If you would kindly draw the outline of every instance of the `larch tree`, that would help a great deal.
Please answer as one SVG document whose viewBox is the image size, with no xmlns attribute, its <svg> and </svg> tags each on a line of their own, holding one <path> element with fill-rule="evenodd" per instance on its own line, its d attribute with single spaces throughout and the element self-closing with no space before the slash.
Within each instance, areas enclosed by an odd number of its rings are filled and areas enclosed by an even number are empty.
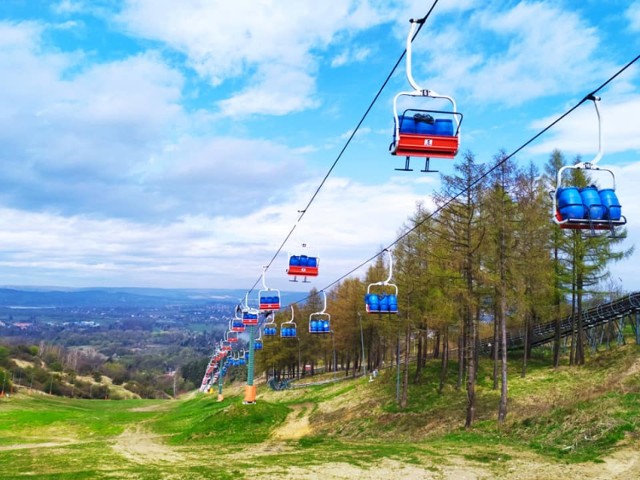
<svg viewBox="0 0 640 480">
<path fill-rule="evenodd" d="M 451 251 L 457 255 L 455 260 L 463 278 L 464 288 L 461 298 L 461 333 L 458 344 L 459 352 L 459 369 L 458 384 L 466 375 L 467 410 L 465 428 L 471 427 L 475 417 L 476 404 L 475 389 L 477 365 L 477 349 L 478 301 L 476 289 L 479 266 L 479 250 L 485 232 L 480 215 L 480 204 L 483 187 L 483 166 L 477 163 L 473 154 L 467 151 L 460 163 L 455 164 L 455 175 L 442 175 L 442 190 L 435 195 L 435 202 L 441 210 L 439 218 L 442 228 L 442 235 L 449 238 Z"/>
<path fill-rule="evenodd" d="M 509 313 L 506 306 L 511 305 L 511 315 L 518 311 L 515 292 L 516 288 L 515 261 L 514 253 L 516 242 L 516 215 L 517 209 L 514 192 L 516 184 L 517 170 L 512 160 L 506 158 L 503 152 L 494 157 L 495 166 L 489 177 L 490 185 L 483 198 L 483 216 L 487 225 L 487 233 L 483 250 L 486 254 L 483 263 L 484 281 L 493 283 L 491 290 L 498 296 L 494 301 L 496 331 L 499 342 L 495 347 L 499 355 L 501 392 L 499 405 L 498 418 L 499 423 L 503 423 L 507 413 L 508 388 L 507 367 L 507 317 Z"/>
<path fill-rule="evenodd" d="M 516 298 L 520 299 L 524 324 L 525 337 L 521 377 L 526 376 L 527 364 L 531 349 L 531 332 L 533 325 L 549 319 L 555 311 L 547 305 L 552 305 L 554 300 L 554 285 L 553 281 L 554 263 L 548 251 L 550 230 L 554 227 L 549 217 L 550 215 L 546 200 L 548 197 L 544 181 L 539 175 L 534 165 L 530 164 L 528 169 L 519 171 L 516 177 L 513 197 L 516 203 L 516 210 L 517 225 L 515 230 L 514 261 L 515 274 L 514 279 L 520 284 L 516 286 Z"/>
<path fill-rule="evenodd" d="M 561 320 L 566 309 L 562 309 L 566 304 L 565 298 L 571 290 L 568 286 L 572 284 L 570 268 L 564 254 L 569 248 L 569 236 L 554 224 L 548 231 L 547 241 L 553 268 L 553 303 L 554 330 L 553 359 L 554 369 L 559 367 L 561 340 Z M 564 157 L 560 151 L 556 149 L 552 153 L 544 169 L 544 181 L 548 190 L 553 191 L 557 188 L 557 173 L 566 163 Z M 551 211 L 552 200 L 545 199 L 549 216 L 556 213 Z"/>
</svg>

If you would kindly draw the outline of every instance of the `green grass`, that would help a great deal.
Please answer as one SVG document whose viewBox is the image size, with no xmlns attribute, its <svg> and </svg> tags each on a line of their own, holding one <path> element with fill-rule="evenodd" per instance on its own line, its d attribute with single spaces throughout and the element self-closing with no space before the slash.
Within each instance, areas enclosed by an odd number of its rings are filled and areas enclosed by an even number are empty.
<svg viewBox="0 0 640 480">
<path fill-rule="evenodd" d="M 364 378 L 282 392 L 269 392 L 254 405 L 243 405 L 241 396 L 228 395 L 222 403 L 213 395 L 198 395 L 179 401 L 128 400 L 124 401 L 97 401 L 22 395 L 0 400 L 0 478 L 84 479 L 121 478 L 149 479 L 208 478 L 232 479 L 250 478 L 261 472 L 276 479 L 290 467 L 316 468 L 329 462 L 350 464 L 364 471 L 386 459 L 434 471 L 456 458 L 499 475 L 506 473 L 505 466 L 521 453 L 537 456 L 549 462 L 598 462 L 619 446 L 640 439 L 640 374 L 629 369 L 640 357 L 640 347 L 631 344 L 592 356 L 584 367 L 550 368 L 546 351 L 530 360 L 526 378 L 520 378 L 520 358 L 514 355 L 509 364 L 509 411 L 506 424 L 499 426 L 496 421 L 499 392 L 492 389 L 492 363 L 484 360 L 478 373 L 476 422 L 471 430 L 464 430 L 465 393 L 454 388 L 457 370 L 454 362 L 449 369 L 447 388 L 438 395 L 439 361 L 428 362 L 419 384 L 409 383 L 409 408 L 399 409 L 395 401 L 395 369 L 386 370 L 373 383 Z M 115 447 L 128 432 L 142 430 L 152 447 L 175 453 L 177 460 L 123 454 Z M 313 427 L 312 435 L 275 444 L 269 438 L 295 407 L 297 421 L 307 416 Z"/>
<path fill-rule="evenodd" d="M 287 405 L 259 402 L 254 405 L 243 405 L 239 397 L 229 397 L 222 402 L 217 402 L 213 396 L 205 396 L 181 402 L 167 415 L 155 420 L 152 426 L 153 430 L 170 436 L 170 443 L 175 444 L 185 444 L 198 443 L 227 445 L 242 444 L 253 444 L 263 442 L 267 438 L 274 427 L 283 422 L 289 412 Z"/>
<path fill-rule="evenodd" d="M 510 433 L 527 441 L 531 448 L 560 459 L 575 461 L 587 461 L 597 459 L 608 452 L 628 434 L 640 431 L 640 395 L 636 393 L 628 394 L 611 393 L 596 399 L 577 403 L 569 407 L 557 409 L 547 415 L 540 417 L 527 418 L 513 425 Z"/>
<path fill-rule="evenodd" d="M 5 403 L 0 411 L 0 434 L 10 433 L 15 434 L 19 432 L 23 435 L 30 436 L 43 437 L 46 432 L 51 432 L 53 440 L 57 436 L 55 432 L 71 431 L 76 436 L 82 438 L 117 435 L 135 420 L 150 418 L 151 413 L 132 412 L 131 409 L 141 405 L 147 405 L 157 403 L 157 401 L 142 401 L 138 400 L 114 401 L 79 400 L 38 395 L 10 401 Z"/>
</svg>

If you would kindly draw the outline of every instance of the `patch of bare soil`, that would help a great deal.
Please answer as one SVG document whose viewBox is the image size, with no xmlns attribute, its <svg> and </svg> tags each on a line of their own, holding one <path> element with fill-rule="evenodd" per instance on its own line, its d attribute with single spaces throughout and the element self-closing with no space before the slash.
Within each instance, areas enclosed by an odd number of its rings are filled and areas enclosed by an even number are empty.
<svg viewBox="0 0 640 480">
<path fill-rule="evenodd" d="M 30 443 L 16 444 L 12 445 L 0 446 L 0 451 L 18 450 L 25 449 L 51 448 L 54 447 L 62 447 L 76 443 L 79 443 L 75 440 L 69 439 L 65 439 L 62 441 L 50 442 Z"/>
<path fill-rule="evenodd" d="M 630 377 L 634 376 L 638 373 L 640 372 L 640 359 L 637 359 L 629 368 L 623 375 L 623 380 Z"/>
<path fill-rule="evenodd" d="M 134 412 L 146 412 L 161 411 L 166 410 L 171 406 L 169 403 L 165 402 L 166 403 L 161 403 L 150 405 L 143 407 L 137 407 L 129 409 L 129 411 Z"/>
<path fill-rule="evenodd" d="M 114 451 L 129 460 L 136 463 L 145 464 L 164 462 L 174 463 L 184 461 L 184 456 L 177 450 L 165 444 L 160 441 L 161 436 L 144 431 L 142 426 L 138 425 L 133 429 L 128 429 L 116 438 L 113 447 Z"/>
<path fill-rule="evenodd" d="M 293 411 L 289 413 L 284 423 L 273 432 L 271 438 L 273 440 L 294 440 L 299 439 L 311 433 L 311 430 L 309 422 L 309 416 L 314 406 L 315 405 L 310 402 L 293 405 L 292 407 Z"/>
<path fill-rule="evenodd" d="M 421 464 L 407 463 L 397 459 L 385 459 L 379 462 L 361 466 L 339 462 L 329 462 L 318 465 L 272 468 L 250 472 L 250 478 L 262 479 L 273 478 L 288 480 L 310 480 L 314 479 L 333 480 L 386 480 L 396 478 L 407 480 L 544 480 L 564 478 L 586 480 L 628 480 L 640 478 L 640 457 L 637 450 L 626 448 L 605 459 L 603 463 L 568 464 L 551 462 L 535 455 L 526 453 L 522 454 L 512 453 L 520 456 L 503 462 L 479 463 L 457 456 L 447 456 L 442 459 L 425 458 Z"/>
<path fill-rule="evenodd" d="M 628 480 L 640 478 L 640 467 L 638 450 L 624 447 L 605 459 L 603 463 L 589 463 L 569 464 L 549 462 L 542 458 L 521 454 L 519 458 L 514 458 L 505 465 L 501 473 L 493 478 L 521 480 L 544 480 L 554 478 L 569 478 L 585 480 Z"/>
<path fill-rule="evenodd" d="M 386 460 L 377 464 L 373 464 L 365 468 L 345 463 L 328 463 L 305 467 L 287 467 L 286 472 L 281 469 L 276 469 L 251 475 L 251 477 L 259 479 L 274 478 L 289 480 L 315 480 L 319 479 L 328 480 L 340 479 L 349 480 L 387 480 L 400 477 L 404 480 L 427 480 L 449 478 L 454 478 L 458 480 L 474 479 L 480 477 L 468 477 L 460 475 L 453 477 L 443 477 L 438 473 L 419 466 L 404 464 L 400 461 Z"/>
</svg>

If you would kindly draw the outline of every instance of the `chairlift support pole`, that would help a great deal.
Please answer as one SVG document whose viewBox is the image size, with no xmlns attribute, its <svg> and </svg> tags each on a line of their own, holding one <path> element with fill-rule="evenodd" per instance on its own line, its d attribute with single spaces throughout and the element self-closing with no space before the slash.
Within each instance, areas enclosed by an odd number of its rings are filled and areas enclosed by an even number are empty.
<svg viewBox="0 0 640 480">
<path fill-rule="evenodd" d="M 255 345 L 255 326 L 249 326 L 249 356 L 247 368 L 247 384 L 245 388 L 245 393 L 244 404 L 256 404 L 256 387 L 254 384 L 254 363 L 255 353 L 254 349 Z"/>
<path fill-rule="evenodd" d="M 225 356 L 221 362 L 220 365 L 218 381 L 218 402 L 224 401 L 224 397 L 222 392 L 223 390 L 223 379 L 224 375 L 222 373 L 222 369 L 226 366 L 227 362 L 227 357 Z"/>
</svg>

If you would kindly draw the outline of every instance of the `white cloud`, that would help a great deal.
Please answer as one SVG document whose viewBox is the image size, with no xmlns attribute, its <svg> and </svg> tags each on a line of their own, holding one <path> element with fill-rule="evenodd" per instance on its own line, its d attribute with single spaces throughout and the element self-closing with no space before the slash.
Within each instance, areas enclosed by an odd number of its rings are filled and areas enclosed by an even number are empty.
<svg viewBox="0 0 640 480">
<path fill-rule="evenodd" d="M 356 48 L 348 48 L 344 50 L 333 58 L 331 62 L 331 67 L 340 67 L 348 64 L 355 63 L 359 63 L 364 61 L 370 57 L 372 53 L 370 48 L 362 47 L 358 47 Z"/>
<path fill-rule="evenodd" d="M 153 51 L 109 62 L 86 65 L 83 56 L 43 51 L 40 39 L 42 27 L 36 24 L 0 24 L 0 67 L 3 72 L 0 82 L 0 99 L 4 112 L 0 119 L 0 135 L 3 175 L 0 179 L 0 199 L 4 204 L 19 208 L 46 209 L 72 215 L 91 211 L 96 216 L 114 215 L 121 218 L 145 218 L 150 221 L 161 216 L 174 217 L 190 213 L 223 211 L 245 213 L 273 197 L 284 197 L 289 183 L 301 177 L 302 157 L 277 142 L 236 139 L 220 135 L 211 137 L 211 117 L 196 111 L 191 117 L 182 107 L 183 76 L 169 66 Z"/>
<path fill-rule="evenodd" d="M 45 51 L 40 41 L 41 27 L 34 24 L 4 24 L 0 26 L 0 69 L 4 72 L 0 79 L 0 102 L 3 106 L 3 114 L 0 118 L 0 140 L 4 146 L 0 154 L 5 172 L 2 178 L 2 199 L 7 204 L 17 206 L 46 207 L 66 211 L 108 211 L 111 207 L 123 214 L 131 208 L 124 206 L 135 198 L 140 199 L 140 188 L 130 176 L 138 164 L 146 162 L 149 155 L 160 147 L 171 130 L 179 128 L 184 118 L 179 102 L 181 98 L 182 78 L 177 72 L 167 67 L 152 52 L 117 61 L 85 67 L 82 56 Z"/>
<path fill-rule="evenodd" d="M 90 14 L 106 18 L 110 13 L 114 6 L 114 2 L 111 0 L 62 0 L 49 6 L 53 13 L 58 15 L 69 16 L 76 14 Z"/>
<path fill-rule="evenodd" d="M 219 216 L 193 215 L 154 226 L 139 222 L 120 220 L 97 220 L 82 216 L 65 216 L 4 208 L 0 210 L 0 265 L 8 274 L 2 282 L 24 284 L 42 283 L 69 286 L 84 286 L 88 280 L 95 286 L 140 285 L 166 287 L 225 287 L 250 283 L 258 277 L 262 265 L 269 260 L 297 219 L 298 213 L 292 205 L 303 207 L 316 183 L 298 183 L 284 202 L 264 206 L 244 216 Z M 417 182 L 405 178 L 382 185 L 365 185 L 342 178 L 332 178 L 296 229 L 285 250 L 293 251 L 304 241 L 322 257 L 322 272 L 316 283 L 321 286 L 334 280 L 377 251 L 379 247 L 395 239 L 399 219 L 408 217 L 415 208 Z M 269 272 L 270 284 L 276 288 L 291 288 L 284 273 L 286 256 L 284 252 Z"/>
<path fill-rule="evenodd" d="M 362 137 L 368 135 L 372 133 L 372 129 L 369 127 L 360 127 L 357 132 L 356 137 Z M 355 130 L 351 129 L 339 136 L 340 140 L 346 140 L 350 138 L 353 134 L 354 131 Z M 388 131 L 384 131 L 383 134 L 388 134 Z"/>
<path fill-rule="evenodd" d="M 510 9 L 497 11 L 482 4 L 470 15 L 464 31 L 450 25 L 441 31 L 421 33 L 415 43 L 414 53 L 415 77 L 425 79 L 417 82 L 442 93 L 466 94 L 476 100 L 489 104 L 500 103 L 512 106 L 528 101 L 562 92 L 578 90 L 607 64 L 602 60 L 596 60 L 599 41 L 597 30 L 590 26 L 576 13 L 563 10 L 554 3 L 522 1 Z M 493 51 L 485 49 L 480 50 L 479 45 L 493 45 Z"/>
<path fill-rule="evenodd" d="M 240 92 L 220 104 L 224 114 L 235 114 L 251 100 L 254 112 L 279 115 L 317 106 L 317 102 L 309 100 L 315 92 L 315 72 L 318 62 L 314 52 L 325 49 L 341 35 L 347 35 L 352 31 L 373 27 L 388 17 L 382 5 L 374 5 L 368 0 L 305 2 L 294 0 L 274 2 L 257 2 L 250 0 L 239 0 L 232 2 L 204 2 L 197 0 L 177 2 L 170 0 L 128 0 L 118 17 L 119 22 L 131 33 L 163 42 L 186 56 L 190 65 L 215 86 L 227 80 L 249 74 L 249 80 Z"/>
<path fill-rule="evenodd" d="M 262 65 L 255 77 L 255 82 L 249 82 L 250 86 L 241 92 L 228 99 L 219 102 L 220 112 L 225 116 L 232 116 L 236 118 L 258 115 L 285 115 L 293 112 L 297 112 L 307 109 L 316 107 L 320 104 L 315 98 L 315 79 L 304 71 L 286 68 L 281 65 Z"/>
<path fill-rule="evenodd" d="M 625 12 L 625 15 L 629 22 L 629 28 L 633 31 L 640 31 L 640 1 L 634 1 L 628 8 Z"/>
<path fill-rule="evenodd" d="M 176 203 L 174 215 L 184 211 L 214 214 L 220 213 L 244 215 L 249 211 L 259 209 L 262 205 L 289 198 L 291 185 L 295 185 L 311 173 L 304 165 L 302 157 L 281 144 L 267 140 L 251 140 L 231 138 L 199 138 L 184 136 L 146 164 L 140 166 L 140 177 L 149 192 L 160 198 L 164 196 Z"/>
<path fill-rule="evenodd" d="M 85 7 L 82 2 L 78 1 L 67 0 L 63 0 L 56 4 L 53 4 L 51 8 L 54 13 L 61 14 L 68 14 L 77 13 L 83 11 Z"/>
<path fill-rule="evenodd" d="M 322 141 L 344 144 L 338 136 L 350 127 L 326 111 L 350 112 L 364 86 L 354 75 L 336 97 L 330 89 L 335 76 L 354 71 L 327 68 L 364 61 L 373 65 L 389 58 L 371 27 L 396 25 L 404 38 L 409 17 L 422 16 L 429 6 L 418 0 L 282 1 L 204 2 L 200 0 L 125 0 L 116 24 L 105 11 L 116 8 L 106 0 L 96 2 L 65 0 L 57 3 L 57 11 L 71 28 L 77 12 L 98 15 L 111 29 L 117 24 L 133 35 L 125 43 L 139 52 L 130 55 L 109 50 L 108 60 L 95 61 L 105 52 L 80 42 L 72 54 L 43 43 L 41 34 L 56 25 L 0 23 L 0 139 L 3 174 L 0 178 L 0 260 L 7 283 L 179 286 L 242 286 L 253 282 L 293 224 L 323 175 L 306 162 L 321 159 Z M 470 0 L 440 3 L 416 44 L 416 78 L 435 90 L 478 99 L 466 121 L 475 127 L 464 133 L 467 145 L 476 132 L 480 142 L 486 129 L 505 128 L 498 114 L 509 115 L 512 129 L 526 127 L 531 111 L 502 109 L 479 127 L 473 113 L 574 92 L 601 75 L 605 55 L 598 55 L 599 35 L 577 12 L 571 13 L 550 2 L 509 2 L 510 10 Z M 415 201 L 431 190 L 436 177 L 409 175 L 372 186 L 332 175 L 286 248 L 305 242 L 317 248 L 323 260 L 319 287 L 331 282 L 394 239 L 401 221 L 414 211 Z M 602 104 L 607 152 L 640 149 L 636 117 L 640 101 L 628 72 L 611 86 Z M 585 156 L 595 153 L 595 113 L 586 105 L 547 134 L 534 150 L 546 154 L 556 147 Z M 344 166 L 364 179 L 386 176 L 400 161 L 384 162 L 390 129 L 382 132 L 387 139 L 378 142 L 379 124 L 363 124 L 358 150 L 376 154 Z M 627 165 L 618 187 L 632 235 L 639 217 L 633 182 L 637 166 Z M 319 121 L 329 119 L 330 127 L 316 125 L 303 115 L 273 119 L 270 140 L 260 138 L 260 122 L 245 118 L 257 114 L 280 115 L 325 106 Z M 270 274 L 275 287 L 287 288 L 283 255 Z M 184 61 L 217 89 L 207 89 L 183 69 Z M 235 121 L 205 110 L 204 101 Z M 402 40 L 388 48 L 399 53 L 403 47 Z M 139 53 L 150 45 L 139 37 L 153 40 L 153 50 Z M 66 31 L 44 38 L 71 37 Z M 318 86 L 330 87 L 326 98 Z M 451 25 L 453 17 L 465 20 Z M 328 73 L 318 85 L 317 76 Z"/>
<path fill-rule="evenodd" d="M 640 191 L 638 188 L 636 179 L 640 177 L 640 162 L 636 161 L 619 167 L 615 169 L 616 179 L 616 192 L 622 206 L 622 214 L 627 218 L 627 237 L 619 248 L 620 250 L 631 248 L 635 245 L 635 250 L 632 257 L 616 263 L 611 266 L 611 274 L 614 279 L 621 277 L 623 281 L 623 286 L 626 291 L 640 291 L 640 277 L 638 274 L 638 264 L 640 255 L 640 251 L 636 240 L 640 237 Z"/>
<path fill-rule="evenodd" d="M 70 30 L 75 29 L 75 28 L 84 26 L 85 25 L 80 22 L 74 21 L 67 21 L 60 23 L 53 26 L 53 28 L 60 30 Z"/>
<path fill-rule="evenodd" d="M 543 141 L 530 147 L 533 153 L 549 153 L 556 148 L 564 152 L 581 155 L 585 160 L 596 155 L 598 148 L 598 120 L 592 102 L 588 101 L 557 124 L 543 137 Z M 598 103 L 602 118 L 602 135 L 605 154 L 622 152 L 631 150 L 640 151 L 640 125 L 637 121 L 638 111 L 640 111 L 640 95 L 629 95 L 619 98 L 608 96 Z M 534 130 L 539 130 L 545 127 L 559 116 L 558 115 L 538 120 L 531 125 Z"/>
</svg>

